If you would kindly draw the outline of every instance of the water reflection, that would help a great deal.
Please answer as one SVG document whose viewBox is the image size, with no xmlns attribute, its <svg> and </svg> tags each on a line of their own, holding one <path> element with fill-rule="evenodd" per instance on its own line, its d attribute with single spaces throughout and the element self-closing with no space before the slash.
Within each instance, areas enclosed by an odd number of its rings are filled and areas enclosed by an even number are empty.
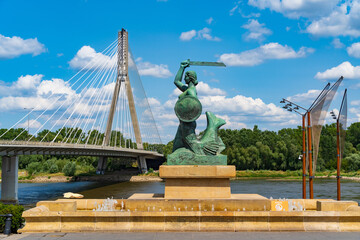
<svg viewBox="0 0 360 240">
<path fill-rule="evenodd" d="M 254 179 L 250 179 L 248 180 L 237 180 L 231 181 L 231 187 L 232 193 L 256 193 L 269 198 L 271 197 L 276 199 L 280 198 L 297 199 L 302 199 L 302 181 L 284 181 L 276 180 Z M 81 192 L 85 198 L 103 198 L 114 197 L 114 199 L 128 198 L 135 193 L 164 193 L 165 182 L 124 182 Z M 314 184 L 314 198 L 327 198 L 336 199 L 336 182 L 332 179 L 315 179 Z M 341 185 L 342 189 L 342 200 L 351 200 L 360 202 L 360 182 L 358 182 L 343 180 Z"/>
<path fill-rule="evenodd" d="M 37 201 L 61 198 L 64 192 L 74 192 L 83 194 L 85 198 L 104 199 L 113 197 L 115 199 L 125 199 L 136 193 L 164 193 L 165 182 L 126 182 L 108 185 L 106 183 L 86 182 L 71 182 L 69 183 L 19 183 L 19 190 L 18 195 L 20 204 L 26 205 L 26 208 L 33 207 Z M 231 181 L 231 185 L 232 193 L 256 193 L 269 198 L 280 198 L 297 199 L 302 198 L 302 181 L 286 181 L 257 179 L 239 180 Z M 332 179 L 315 179 L 314 184 L 314 198 L 327 198 L 336 199 L 336 181 Z M 352 200 L 360 202 L 360 182 L 356 182 L 347 180 L 342 180 L 342 200 Z"/>
</svg>

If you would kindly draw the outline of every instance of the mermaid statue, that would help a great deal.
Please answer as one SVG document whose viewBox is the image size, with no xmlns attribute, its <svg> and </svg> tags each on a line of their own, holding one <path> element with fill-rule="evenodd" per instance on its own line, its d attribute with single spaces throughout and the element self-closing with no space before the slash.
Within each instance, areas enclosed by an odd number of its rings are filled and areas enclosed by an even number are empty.
<svg viewBox="0 0 360 240">
<path fill-rule="evenodd" d="M 185 84 L 182 81 L 185 69 L 193 63 L 188 60 L 182 62 L 175 78 L 174 83 L 182 92 L 179 96 L 174 108 L 176 114 L 179 119 L 179 124 L 175 138 L 173 142 L 173 153 L 167 156 L 167 165 L 227 165 L 227 156 L 220 154 L 225 148 L 224 143 L 218 135 L 218 129 L 226 123 L 223 119 L 217 117 L 211 112 L 206 112 L 207 124 L 207 128 L 197 136 L 195 132 L 196 126 L 196 121 L 200 116 L 202 112 L 202 106 L 197 95 L 196 86 L 198 83 L 196 71 L 187 71 L 184 78 Z"/>
</svg>

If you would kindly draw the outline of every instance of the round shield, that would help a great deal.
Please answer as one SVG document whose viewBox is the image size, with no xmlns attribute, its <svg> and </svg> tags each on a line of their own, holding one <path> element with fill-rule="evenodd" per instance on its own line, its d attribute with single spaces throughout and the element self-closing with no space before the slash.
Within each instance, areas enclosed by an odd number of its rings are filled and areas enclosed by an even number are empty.
<svg viewBox="0 0 360 240">
<path fill-rule="evenodd" d="M 181 121 L 186 122 L 190 122 L 194 121 L 200 117 L 202 110 L 202 106 L 200 102 L 197 98 L 193 96 L 187 95 L 177 101 L 174 109 L 177 116 Z"/>
</svg>

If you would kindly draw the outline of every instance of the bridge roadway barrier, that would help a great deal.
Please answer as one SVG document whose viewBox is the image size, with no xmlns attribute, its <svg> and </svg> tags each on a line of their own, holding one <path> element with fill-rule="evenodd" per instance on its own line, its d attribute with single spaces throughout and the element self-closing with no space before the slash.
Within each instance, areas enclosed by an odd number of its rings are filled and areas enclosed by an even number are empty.
<svg viewBox="0 0 360 240">
<path fill-rule="evenodd" d="M 0 155 L 2 158 L 2 171 L 1 194 L 1 202 L 6 203 L 18 203 L 18 155 L 68 155 L 91 156 L 97 156 L 104 160 L 108 157 L 129 157 L 137 159 L 139 161 L 140 171 L 142 172 L 146 171 L 146 159 L 153 160 L 163 158 L 165 155 L 152 151 L 115 147 L 96 145 L 75 144 L 39 142 L 17 141 L 8 141 L 0 140 Z M 100 173 L 103 173 L 107 163 L 102 162 L 101 165 Z"/>
</svg>

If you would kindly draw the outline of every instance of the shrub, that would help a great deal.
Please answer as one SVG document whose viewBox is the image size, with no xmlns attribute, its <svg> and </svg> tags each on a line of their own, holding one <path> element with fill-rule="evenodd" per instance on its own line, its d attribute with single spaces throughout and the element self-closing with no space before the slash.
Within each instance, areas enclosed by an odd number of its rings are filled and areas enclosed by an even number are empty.
<svg viewBox="0 0 360 240">
<path fill-rule="evenodd" d="M 56 163 L 57 159 L 56 158 L 52 158 L 44 162 L 43 167 L 43 172 L 50 172 L 50 168 Z"/>
<path fill-rule="evenodd" d="M 69 160 L 65 159 L 60 159 L 56 161 L 56 165 L 57 165 L 59 170 L 62 170 L 66 164 L 70 162 Z"/>
<path fill-rule="evenodd" d="M 76 163 L 74 162 L 69 162 L 64 166 L 63 170 L 62 170 L 65 176 L 74 176 L 76 169 Z"/>
<path fill-rule="evenodd" d="M 149 168 L 148 173 L 153 173 L 154 172 L 153 168 Z"/>
<path fill-rule="evenodd" d="M 26 170 L 28 171 L 29 176 L 33 176 L 31 175 L 38 173 L 42 171 L 43 165 L 39 162 L 32 162 L 27 166 Z"/>
<path fill-rule="evenodd" d="M 0 203 L 0 214 L 11 214 L 13 215 L 12 219 L 11 230 L 12 233 L 16 233 L 18 229 L 22 227 L 25 220 L 26 219 L 22 218 L 22 214 L 24 210 L 24 207 L 20 205 L 7 205 Z M 1 217 L 0 220 L 0 232 L 2 232 L 4 231 L 5 223 L 5 217 Z"/>
<path fill-rule="evenodd" d="M 50 166 L 49 171 L 49 173 L 55 173 L 59 172 L 59 170 L 58 166 L 54 163 L 54 164 Z"/>
</svg>

